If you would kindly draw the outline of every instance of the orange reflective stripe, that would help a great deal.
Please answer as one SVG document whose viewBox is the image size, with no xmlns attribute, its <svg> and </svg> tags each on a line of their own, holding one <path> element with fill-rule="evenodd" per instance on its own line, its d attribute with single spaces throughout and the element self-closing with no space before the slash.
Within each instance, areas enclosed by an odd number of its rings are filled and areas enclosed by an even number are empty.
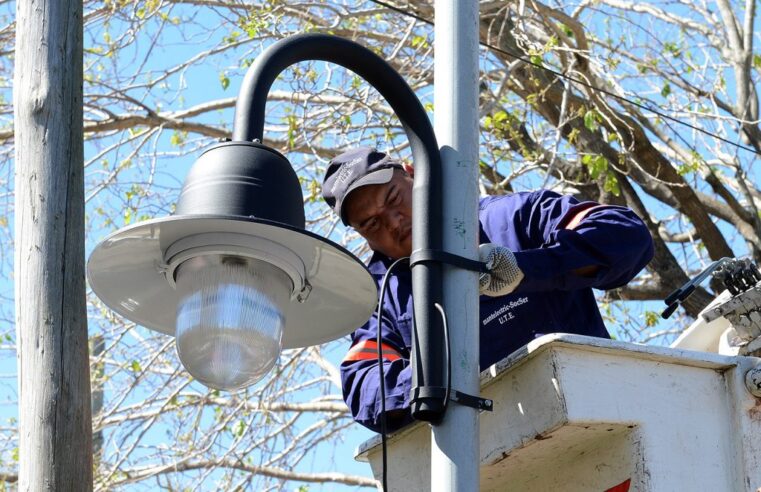
<svg viewBox="0 0 761 492">
<path fill-rule="evenodd" d="M 570 230 L 576 228 L 587 215 L 593 211 L 600 208 L 606 207 L 606 205 L 590 204 L 586 207 L 576 211 L 572 214 L 565 217 L 564 220 L 568 220 L 564 228 Z"/>
<path fill-rule="evenodd" d="M 354 345 L 349 351 L 344 359 L 345 362 L 350 361 L 367 360 L 377 358 L 377 342 L 370 340 L 363 340 Z M 401 358 L 401 354 L 390 346 L 386 344 L 381 344 L 382 354 L 381 354 L 383 358 L 392 362 Z"/>
</svg>

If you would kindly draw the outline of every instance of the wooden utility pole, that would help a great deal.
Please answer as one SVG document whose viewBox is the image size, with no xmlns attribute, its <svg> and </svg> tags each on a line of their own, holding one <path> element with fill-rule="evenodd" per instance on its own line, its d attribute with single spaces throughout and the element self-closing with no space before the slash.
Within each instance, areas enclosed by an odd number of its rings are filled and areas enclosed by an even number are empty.
<svg viewBox="0 0 761 492">
<path fill-rule="evenodd" d="M 18 351 L 19 397 L 19 491 L 92 490 L 92 445 L 84 257 L 84 182 L 83 178 L 82 61 L 82 0 L 24 0 L 17 2 L 14 93 L 15 143 L 15 298 Z"/>
</svg>

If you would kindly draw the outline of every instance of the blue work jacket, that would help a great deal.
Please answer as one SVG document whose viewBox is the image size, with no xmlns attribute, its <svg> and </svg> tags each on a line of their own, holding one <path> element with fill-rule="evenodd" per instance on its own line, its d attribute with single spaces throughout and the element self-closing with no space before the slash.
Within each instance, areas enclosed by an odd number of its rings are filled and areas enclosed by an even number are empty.
<svg viewBox="0 0 761 492">
<path fill-rule="evenodd" d="M 513 293 L 500 297 L 480 296 L 480 367 L 484 369 L 541 335 L 560 332 L 609 338 L 591 288 L 612 289 L 626 284 L 649 262 L 653 254 L 652 238 L 640 218 L 627 208 L 584 202 L 546 190 L 481 198 L 479 207 L 480 243 L 494 243 L 511 249 L 525 277 Z M 352 345 L 340 368 L 344 398 L 355 420 L 370 429 L 379 431 L 380 399 L 376 336 L 380 325 L 382 343 L 387 412 L 394 417 L 387 423 L 390 431 L 411 421 L 408 410 L 411 378 L 410 356 L 413 324 L 411 273 L 409 267 L 399 265 L 391 275 L 382 307 L 382 319 L 379 324 L 376 313 L 352 335 Z M 368 266 L 378 286 L 393 260 L 375 252 Z M 586 266 L 597 266 L 597 273 L 592 276 L 579 276 L 572 271 Z"/>
</svg>

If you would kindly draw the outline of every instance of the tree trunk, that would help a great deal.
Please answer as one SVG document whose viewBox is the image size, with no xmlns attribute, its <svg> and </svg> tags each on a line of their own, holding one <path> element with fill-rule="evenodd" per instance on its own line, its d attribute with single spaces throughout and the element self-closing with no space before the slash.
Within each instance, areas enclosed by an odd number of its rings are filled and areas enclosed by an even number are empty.
<svg viewBox="0 0 761 492">
<path fill-rule="evenodd" d="M 82 109 L 82 0 L 24 0 L 17 3 L 17 23 L 14 84 L 16 214 L 15 219 L 16 324 L 18 345 L 19 399 L 19 490 L 28 491 L 92 490 L 92 448 L 88 350 L 84 268 L 84 199 Z"/>
</svg>

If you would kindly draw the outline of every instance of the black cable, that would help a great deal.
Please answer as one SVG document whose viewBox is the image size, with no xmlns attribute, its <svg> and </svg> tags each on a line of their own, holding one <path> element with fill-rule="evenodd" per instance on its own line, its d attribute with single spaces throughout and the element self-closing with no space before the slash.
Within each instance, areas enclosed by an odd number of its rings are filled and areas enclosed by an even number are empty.
<svg viewBox="0 0 761 492">
<path fill-rule="evenodd" d="M 379 370 L 381 405 L 381 417 L 382 455 L 382 488 L 383 492 L 388 492 L 387 481 L 387 420 L 385 404 L 385 380 L 383 364 L 381 330 L 382 308 L 388 281 L 390 274 L 395 267 L 402 262 L 409 261 L 409 257 L 403 257 L 393 262 L 389 267 L 383 277 L 380 291 L 377 312 L 377 322 L 376 345 Z"/>
<path fill-rule="evenodd" d="M 434 26 L 434 22 L 427 19 L 414 13 L 392 5 L 387 3 L 380 0 L 371 0 L 371 2 L 382 6 L 401 14 L 409 17 L 414 18 L 429 25 Z"/>
<path fill-rule="evenodd" d="M 449 332 L 448 324 L 446 314 L 443 308 L 439 303 L 434 303 L 435 307 L 440 313 L 442 317 L 445 341 L 445 348 L 446 352 L 445 354 L 447 366 L 447 382 L 443 405 L 445 410 L 447 408 L 451 390 L 451 376 L 452 372 L 451 367 L 451 350 Z"/>
<path fill-rule="evenodd" d="M 732 141 L 728 139 L 715 134 L 645 105 L 632 100 L 608 90 L 593 85 L 581 79 L 575 78 L 563 73 L 534 62 L 524 56 L 503 49 L 480 40 L 478 41 L 480 45 L 491 50 L 521 61 L 534 67 L 543 70 L 563 79 L 582 85 L 592 90 L 599 92 L 647 111 L 667 120 L 671 121 L 738 148 L 760 155 L 761 153 L 755 149 Z M 387 3 L 381 0 L 370 0 L 370 2 L 384 7 L 401 14 L 418 20 L 434 27 L 435 23 L 423 17 Z"/>
</svg>

